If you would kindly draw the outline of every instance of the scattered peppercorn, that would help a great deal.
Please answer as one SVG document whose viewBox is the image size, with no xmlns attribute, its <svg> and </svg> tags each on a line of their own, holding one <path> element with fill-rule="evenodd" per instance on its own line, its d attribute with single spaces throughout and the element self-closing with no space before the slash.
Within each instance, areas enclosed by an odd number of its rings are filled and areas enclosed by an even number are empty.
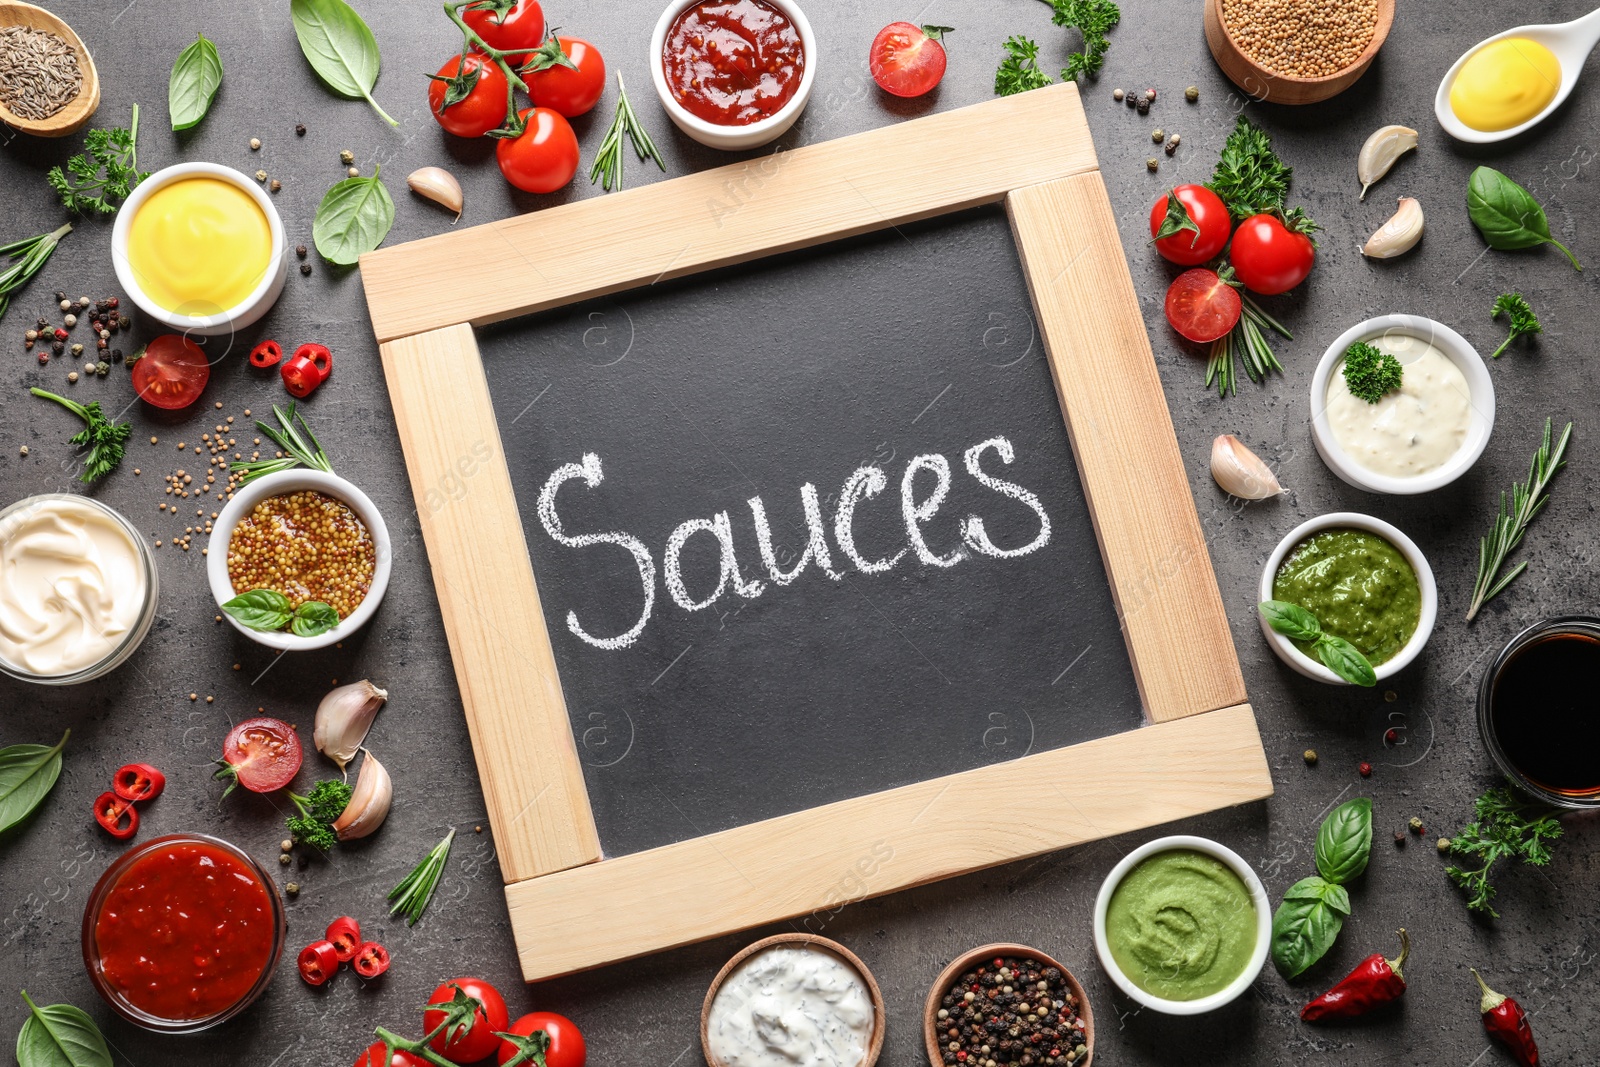
<svg viewBox="0 0 1600 1067">
<path fill-rule="evenodd" d="M 49 353 L 41 351 L 37 357 L 40 364 L 48 364 L 50 357 Z"/>
<path fill-rule="evenodd" d="M 67 314 L 64 318 L 64 326 L 69 329 L 75 327 L 78 321 L 76 315 L 72 314 Z"/>
<path fill-rule="evenodd" d="M 266 182 L 268 178 L 267 172 L 259 169 L 255 173 L 255 179 L 259 182 Z"/>
<path fill-rule="evenodd" d="M 25 456 L 29 455 L 29 446 L 23 444 L 20 448 L 20 455 Z"/>
<path fill-rule="evenodd" d="M 350 166 L 347 171 L 348 177 L 355 178 L 360 176 L 359 168 L 354 166 Z"/>
<path fill-rule="evenodd" d="M 275 193 L 280 191 L 282 187 L 281 182 L 274 178 L 270 183 L 269 187 L 271 191 Z"/>
<path fill-rule="evenodd" d="M 1157 97 L 1157 90 L 1153 88 L 1147 88 L 1144 93 L 1144 97 L 1149 101 L 1153 103 Z"/>
<path fill-rule="evenodd" d="M 303 263 L 300 267 L 300 272 L 304 275 L 309 276 L 312 272 L 312 266 L 308 263 Z"/>
<path fill-rule="evenodd" d="M 59 302 L 58 306 L 63 312 L 71 310 L 72 305 L 72 301 L 63 297 Z M 41 324 L 44 322 L 41 319 Z"/>
<path fill-rule="evenodd" d="M 1160 128 L 1155 128 L 1151 134 L 1151 139 L 1153 143 L 1160 143 L 1164 141 L 1166 136 L 1164 130 Z"/>
<path fill-rule="evenodd" d="M 1145 97 L 1141 96 L 1136 99 L 1135 106 L 1138 114 L 1142 116 L 1148 114 L 1150 110 L 1150 100 Z"/>
<path fill-rule="evenodd" d="M 352 151 L 347 149 L 341 151 L 339 155 L 341 163 L 348 165 L 352 163 L 354 158 Z"/>
<path fill-rule="evenodd" d="M 110 367 L 109 363 L 103 360 L 96 363 L 94 366 L 95 373 L 100 377 L 105 377 L 109 374 Z"/>
<path fill-rule="evenodd" d="M 1362 777 L 1370 777 L 1372 773 L 1372 767 L 1369 762 L 1363 761 L 1358 766 L 1358 771 Z"/>
<path fill-rule="evenodd" d="M 1180 143 L 1180 139 L 1178 135 L 1172 135 L 1163 146 L 1165 153 L 1169 156 L 1174 155 Z"/>
<path fill-rule="evenodd" d="M 1442 837 L 1436 841 L 1436 850 L 1442 854 L 1447 853 L 1451 850 L 1453 843 L 1450 838 Z"/>
<path fill-rule="evenodd" d="M 1124 100 L 1126 95 L 1124 90 L 1120 88 L 1116 88 L 1113 92 L 1113 96 L 1114 100 L 1120 102 Z"/>
<path fill-rule="evenodd" d="M 1314 749 L 1306 749 L 1303 754 L 1303 759 L 1307 766 L 1315 766 L 1318 761 L 1318 756 Z"/>
<path fill-rule="evenodd" d="M 25 341 L 34 341 L 38 339 L 39 335 L 39 331 L 36 329 L 30 329 L 25 332 Z"/>
<path fill-rule="evenodd" d="M 75 343 L 71 345 L 71 352 L 74 357 L 82 357 L 84 350 L 84 346 L 80 343 Z"/>
<path fill-rule="evenodd" d="M 1406 843 L 1406 834 L 1402 831 L 1396 830 L 1393 836 L 1395 845 L 1398 847 L 1403 847 Z"/>
<path fill-rule="evenodd" d="M 253 136 L 248 143 L 252 151 L 257 151 L 261 148 L 262 144 L 261 140 Z"/>
<path fill-rule="evenodd" d="M 1146 160 L 1147 169 L 1151 172 L 1156 172 L 1159 168 L 1159 159 L 1155 157 L 1151 157 Z"/>
<path fill-rule="evenodd" d="M 287 866 L 293 861 L 290 855 L 286 853 L 280 853 L 279 860 L 280 865 Z"/>
<path fill-rule="evenodd" d="M 66 349 L 65 343 L 61 341 L 52 342 L 51 349 L 54 355 L 61 355 Z"/>
<path fill-rule="evenodd" d="M 1384 738 L 1385 745 L 1393 745 L 1397 743 L 1399 739 L 1399 731 L 1395 728 L 1390 728 L 1385 731 Z"/>
<path fill-rule="evenodd" d="M 1421 818 L 1414 816 L 1408 820 L 1408 827 L 1413 834 L 1420 836 L 1425 833 L 1425 828 Z"/>
<path fill-rule="evenodd" d="M 306 127 L 303 123 L 297 123 L 295 126 L 295 132 L 297 136 L 305 136 L 306 132 L 307 132 Z"/>
<path fill-rule="evenodd" d="M 52 334 L 55 340 L 64 342 L 68 339 L 69 335 L 66 329 L 60 327 L 56 327 Z"/>
<path fill-rule="evenodd" d="M 1197 86 L 1192 85 L 1185 88 L 1185 99 L 1191 103 L 1197 102 L 1199 98 L 1199 91 Z"/>
<path fill-rule="evenodd" d="M 286 893 L 292 897 L 298 895 L 301 887 L 297 882 L 290 882 L 285 887 Z"/>
<path fill-rule="evenodd" d="M 126 315 L 119 315 L 116 325 L 120 330 L 127 330 L 131 328 L 131 318 Z"/>
<path fill-rule="evenodd" d="M 78 372 L 74 371 L 69 373 L 67 376 L 69 383 L 76 383 L 79 377 Z"/>
<path fill-rule="evenodd" d="M 297 244 L 295 251 L 297 258 L 302 259 L 306 259 L 308 254 L 308 247 L 304 244 Z"/>
</svg>

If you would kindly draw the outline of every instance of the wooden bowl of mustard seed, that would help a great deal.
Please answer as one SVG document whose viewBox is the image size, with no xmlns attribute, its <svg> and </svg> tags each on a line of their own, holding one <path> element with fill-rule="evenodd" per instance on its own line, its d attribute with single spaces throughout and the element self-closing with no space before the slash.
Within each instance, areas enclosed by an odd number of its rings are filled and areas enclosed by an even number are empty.
<svg viewBox="0 0 1600 1067">
<path fill-rule="evenodd" d="M 95 113 L 100 101 L 100 83 L 94 62 L 82 40 L 64 21 L 43 8 L 16 0 L 0 0 L 0 121 L 22 132 L 41 137 L 62 137 L 79 131 Z"/>
<path fill-rule="evenodd" d="M 924 1025 L 925 1043 L 930 1067 L 1003 1067 L 1020 1061 L 1024 1052 L 1035 1067 L 1089 1067 L 1094 1053 L 1094 1021 L 1087 995 L 1078 979 L 1058 961 L 1034 948 L 1014 943 L 997 943 L 977 947 L 953 960 L 938 976 L 925 1002 Z"/>
<path fill-rule="evenodd" d="M 1204 0 L 1204 28 L 1206 40 L 1216 62 L 1231 81 L 1254 100 L 1297 106 L 1325 100 L 1347 89 L 1367 71 L 1391 30 L 1395 13 L 1395 0 Z"/>
</svg>

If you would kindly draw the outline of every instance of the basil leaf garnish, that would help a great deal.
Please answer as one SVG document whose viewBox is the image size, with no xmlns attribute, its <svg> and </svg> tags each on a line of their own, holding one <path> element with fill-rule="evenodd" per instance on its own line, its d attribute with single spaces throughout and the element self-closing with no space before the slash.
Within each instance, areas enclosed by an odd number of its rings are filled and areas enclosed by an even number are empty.
<svg viewBox="0 0 1600 1067">
<path fill-rule="evenodd" d="M 0 833 L 5 831 L 27 817 L 51 791 L 59 777 L 62 765 L 62 751 L 70 735 L 70 729 L 53 748 L 35 744 L 19 744 L 0 749 Z"/>
<path fill-rule="evenodd" d="M 303 637 L 313 637 L 329 631 L 338 625 L 340 618 L 337 612 L 330 606 L 322 602 L 310 601 L 297 608 L 289 625 L 291 630 L 295 635 Z"/>
<path fill-rule="evenodd" d="M 1351 909 L 1348 894 L 1342 887 L 1312 875 L 1292 886 L 1277 910 L 1272 923 L 1271 952 L 1275 965 L 1286 978 L 1294 978 L 1318 961 L 1332 945 Z"/>
<path fill-rule="evenodd" d="M 1347 641 L 1328 633 L 1323 633 L 1316 640 L 1315 649 L 1323 664 L 1345 681 L 1358 686 L 1373 687 L 1377 681 L 1374 669 L 1364 654 Z"/>
<path fill-rule="evenodd" d="M 1259 612 L 1273 630 L 1293 640 L 1315 641 L 1322 633 L 1319 621 L 1310 611 L 1295 603 L 1268 599 L 1258 605 Z"/>
<path fill-rule="evenodd" d="M 293 616 L 293 609 L 289 600 L 284 594 L 270 589 L 255 589 L 236 596 L 222 605 L 224 611 L 248 628 L 270 632 L 284 629 L 290 622 Z"/>
<path fill-rule="evenodd" d="M 175 62 L 169 81 L 169 110 L 172 129 L 176 131 L 192 128 L 205 116 L 222 81 L 223 69 L 219 54 L 213 42 L 201 35 L 197 35 L 197 39 L 182 51 Z"/>
<path fill-rule="evenodd" d="M 1470 218 L 1490 247 L 1502 250 L 1524 249 L 1544 243 L 1552 244 L 1564 253 L 1576 269 L 1581 271 L 1582 267 L 1570 251 L 1551 236 L 1548 220 L 1542 206 L 1524 188 L 1501 172 L 1480 165 L 1471 175 L 1467 197 Z"/>
<path fill-rule="evenodd" d="M 113 1060 L 104 1038 L 90 1017 L 80 1009 L 68 1004 L 60 1004 L 41 1007 L 35 1004 L 24 990 L 22 996 L 31 1011 L 17 1038 L 16 1054 L 19 1067 L 113 1067 Z"/>
<path fill-rule="evenodd" d="M 395 219 L 395 206 L 376 169 L 372 176 L 343 179 L 334 185 L 324 197 L 316 213 L 313 228 L 313 238 L 319 252 L 332 263 L 348 266 L 356 264 L 360 256 L 377 248 L 387 235 Z"/>
<path fill-rule="evenodd" d="M 1318 871 L 1325 880 L 1336 885 L 1343 885 L 1363 873 L 1369 861 L 1372 842 L 1372 800 L 1362 797 L 1345 802 L 1334 809 L 1323 821 L 1318 832 L 1315 850 L 1315 860 Z"/>
<path fill-rule="evenodd" d="M 378 77 L 380 66 L 379 48 L 371 29 L 344 0 L 291 0 L 290 11 L 293 24 L 302 51 L 318 76 L 330 90 L 349 99 L 365 99 L 391 127 L 400 125 L 373 100 L 371 91 Z"/>
</svg>

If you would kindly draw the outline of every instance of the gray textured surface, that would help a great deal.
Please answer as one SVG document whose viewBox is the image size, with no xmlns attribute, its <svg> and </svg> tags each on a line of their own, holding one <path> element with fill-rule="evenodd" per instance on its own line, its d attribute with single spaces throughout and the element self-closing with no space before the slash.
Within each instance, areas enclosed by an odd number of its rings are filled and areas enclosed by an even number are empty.
<svg viewBox="0 0 1600 1067">
<path fill-rule="evenodd" d="M 1392 847 L 1386 835 L 1416 813 L 1434 834 L 1460 824 L 1472 797 L 1493 779 L 1471 716 L 1479 666 L 1507 637 L 1541 616 L 1595 609 L 1591 349 L 1593 271 L 1577 276 L 1556 252 L 1484 255 L 1462 207 L 1467 174 L 1482 157 L 1532 188 L 1579 258 L 1600 258 L 1593 194 L 1597 105 L 1589 85 L 1536 134 L 1487 153 L 1452 147 L 1430 118 L 1435 81 L 1462 49 L 1519 17 L 1492 3 L 1405 5 L 1377 66 L 1344 97 L 1300 111 L 1251 105 L 1299 176 L 1295 194 L 1324 225 L 1322 264 L 1283 312 L 1297 339 L 1278 348 L 1288 372 L 1223 403 L 1200 389 L 1202 362 L 1175 345 L 1160 316 L 1167 268 L 1143 246 L 1147 205 L 1173 179 L 1206 177 L 1238 103 L 1204 51 L 1197 4 L 1127 3 L 1101 78 L 1085 99 L 1279 791 L 1273 800 L 1173 827 L 1222 839 L 1255 863 L 1275 896 L 1310 869 L 1318 815 L 1339 797 L 1368 792 L 1377 802 L 1379 841 L 1344 934 L 1327 961 L 1292 988 L 1270 971 L 1231 1009 L 1197 1022 L 1134 1013 L 1094 964 L 1087 925 L 1103 873 L 1145 833 L 848 908 L 826 930 L 862 954 L 881 982 L 892 1013 L 884 1063 L 919 1062 L 918 1010 L 927 985 L 949 956 L 988 939 L 1032 942 L 1066 960 L 1091 990 L 1105 1063 L 1504 1063 L 1478 1030 L 1469 963 L 1529 1006 L 1549 1063 L 1595 1062 L 1597 827 L 1574 819 L 1549 871 L 1502 874 L 1499 923 L 1471 922 L 1429 847 Z M 528 990 L 520 989 L 489 837 L 470 833 L 484 811 L 357 279 L 320 265 L 309 280 L 296 275 L 262 330 L 283 340 L 324 339 L 339 355 L 334 379 L 308 405 L 330 454 L 384 509 L 399 545 L 395 579 L 376 623 L 338 648 L 285 666 L 213 622 L 200 554 L 161 549 L 163 616 L 137 660 L 99 684 L 61 691 L 0 684 L 0 741 L 53 740 L 64 725 L 75 730 L 64 777 L 38 817 L 0 846 L 0 969 L 41 1001 L 72 1001 L 92 1011 L 127 1064 L 349 1063 L 378 1023 L 416 1032 L 418 1006 L 436 981 L 466 971 L 506 987 L 514 1011 L 545 1007 L 571 1014 L 587 1031 L 595 1064 L 698 1063 L 697 1013 L 706 982 L 745 935 Z M 89 806 L 117 764 L 136 757 L 164 766 L 171 782 L 143 831 L 209 829 L 269 859 L 282 832 L 278 812 L 258 797 L 219 799 L 206 773 L 228 720 L 260 707 L 305 724 L 327 680 L 368 676 L 395 694 L 372 739 L 393 768 L 401 798 L 380 836 L 296 875 L 307 889 L 291 907 L 293 948 L 342 911 L 360 917 L 396 954 L 390 976 L 368 989 L 347 975 L 319 993 L 302 987 L 287 964 L 263 1002 L 221 1032 L 193 1038 L 154 1038 L 114 1021 L 91 992 L 78 961 L 79 914 L 90 886 L 117 850 L 89 821 Z M 346 146 L 368 167 L 381 160 L 393 189 L 413 166 L 446 162 L 464 178 L 470 224 L 592 193 L 585 182 L 548 199 L 510 194 L 483 145 L 450 143 L 425 114 L 419 72 L 437 67 L 454 43 L 434 5 L 362 4 L 384 46 L 385 74 L 376 94 L 404 124 L 391 133 L 361 104 L 328 97 L 299 58 L 283 3 L 57 3 L 94 51 L 105 85 L 100 119 L 117 120 L 135 98 L 144 102 L 146 166 L 197 158 L 270 171 L 285 182 L 278 206 L 300 240 Z M 1494 294 L 1518 285 L 1546 321 L 1545 338 L 1494 365 L 1500 420 L 1485 458 L 1456 485 L 1418 500 L 1375 499 L 1339 484 L 1314 455 L 1306 424 L 1306 388 L 1321 349 L 1350 323 L 1391 310 L 1433 315 L 1490 348 L 1500 332 L 1486 317 Z M 1264 555 L 1301 518 L 1345 507 L 1395 521 L 1427 551 L 1441 584 L 1441 622 L 1424 659 L 1394 683 L 1397 701 L 1316 686 L 1281 668 L 1259 639 L 1251 608 Z M 811 4 L 824 55 L 816 96 L 787 144 L 833 137 L 986 98 L 1001 39 L 1030 31 L 1056 60 L 1066 47 L 1042 3 L 1008 0 L 978 9 L 938 0 L 919 13 L 876 5 Z M 109 293 L 108 224 L 86 222 L 0 326 L 10 369 L 0 401 L 4 499 L 69 487 L 68 417 L 24 395 L 27 384 L 64 385 L 59 363 L 42 372 L 20 346 L 21 331 L 52 290 Z M 1578 420 L 1571 468 L 1527 543 L 1534 566 L 1472 629 L 1461 624 L 1479 534 L 1500 489 L 1522 473 L 1544 414 Z M 1390 951 L 1400 923 L 1418 945 L 1402 1010 L 1357 1028 L 1311 1030 L 1294 1009 L 1371 950 Z M 956 26 L 950 71 L 936 96 L 910 104 L 885 100 L 865 78 L 865 46 L 881 23 L 902 15 Z M 551 15 L 597 43 L 637 88 L 634 99 L 676 173 L 718 161 L 673 133 L 648 94 L 644 53 L 655 5 L 604 3 Z M 210 409 L 167 421 L 138 410 L 129 462 L 95 494 L 167 539 L 171 520 L 154 522 L 174 443 L 211 423 Z M 6 238 L 53 228 L 58 217 L 42 173 L 74 148 L 11 137 L 0 149 L 0 213 Z M 228 78 L 211 116 L 191 135 L 163 130 L 166 69 L 197 29 L 219 42 Z M 1235 431 L 1274 464 L 1291 496 L 1241 510 L 1217 493 L 1204 467 L 1213 434 Z M 450 824 L 466 829 L 433 912 L 413 931 L 381 921 L 381 896 Z M 1401 193 L 1420 197 L 1431 219 L 1423 246 L 1395 264 L 1364 263 L 1353 251 Z M 1370 129 L 1394 121 L 1422 130 L 1422 149 L 1358 205 L 1354 155 Z M 217 366 L 206 402 L 260 409 L 283 394 L 232 355 Z M 437 232 L 447 221 L 431 207 L 403 197 L 392 242 Z M 1157 178 L 1143 170 L 1155 125 L 1185 138 Z M 1148 120 L 1110 102 L 1116 84 L 1162 92 Z M 118 403 L 130 394 L 121 370 L 75 394 Z M 23 1016 L 15 992 L 0 990 L 0 1034 L 7 1042 Z M 604 131 L 598 115 L 577 123 L 587 153 Z M 1548 4 L 1550 18 L 1576 17 L 1581 3 Z M 1406 744 L 1385 750 L 1382 736 L 1393 725 Z M 1299 761 L 1306 746 L 1323 755 L 1315 771 Z M 1203 93 L 1193 108 L 1180 99 L 1191 82 Z M 1358 759 L 1374 761 L 1371 780 L 1355 776 Z"/>
</svg>

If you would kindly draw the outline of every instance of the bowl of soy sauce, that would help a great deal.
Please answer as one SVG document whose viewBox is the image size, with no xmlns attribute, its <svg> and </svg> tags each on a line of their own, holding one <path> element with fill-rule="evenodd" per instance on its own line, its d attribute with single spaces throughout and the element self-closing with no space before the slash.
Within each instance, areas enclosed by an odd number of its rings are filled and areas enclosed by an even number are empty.
<svg viewBox="0 0 1600 1067">
<path fill-rule="evenodd" d="M 1487 670 L 1479 690 L 1478 719 L 1482 738 L 1499 768 L 1524 791 L 1553 805 L 1570 808 L 1600 808 L 1600 654 L 1600 617 L 1562 616 L 1537 623 L 1512 639 Z"/>
</svg>

